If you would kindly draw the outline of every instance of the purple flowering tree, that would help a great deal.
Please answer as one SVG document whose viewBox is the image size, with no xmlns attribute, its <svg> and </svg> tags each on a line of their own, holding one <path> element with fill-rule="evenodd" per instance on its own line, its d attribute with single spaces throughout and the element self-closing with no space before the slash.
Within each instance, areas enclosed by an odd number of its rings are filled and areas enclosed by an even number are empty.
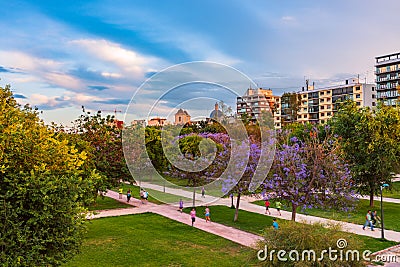
<svg viewBox="0 0 400 267">
<path fill-rule="evenodd" d="M 296 215 L 296 211 L 298 207 L 307 208 L 317 207 L 318 208 L 341 208 L 346 209 L 352 206 L 355 200 L 355 194 L 352 188 L 353 186 L 349 169 L 342 158 L 341 150 L 337 141 L 330 133 L 329 127 L 325 127 L 321 133 L 315 127 L 301 140 L 295 136 L 290 137 L 291 133 L 287 131 L 278 132 L 278 136 L 279 144 L 277 145 L 275 157 L 270 173 L 264 185 L 266 190 L 276 195 L 277 198 L 284 200 L 290 203 L 292 210 L 292 220 L 295 221 Z"/>
<path fill-rule="evenodd" d="M 241 196 L 244 194 L 250 194 L 254 192 L 265 179 L 271 165 L 273 159 L 275 148 L 275 142 L 274 131 L 269 130 L 262 132 L 265 134 L 264 141 L 259 140 L 253 136 L 249 136 L 249 139 L 242 141 L 240 145 L 230 154 L 234 155 L 233 162 L 233 169 L 230 170 L 228 176 L 224 181 L 224 185 L 222 189 L 225 194 L 232 193 L 237 194 L 236 211 L 235 209 L 234 221 L 238 220 L 239 209 Z"/>
</svg>

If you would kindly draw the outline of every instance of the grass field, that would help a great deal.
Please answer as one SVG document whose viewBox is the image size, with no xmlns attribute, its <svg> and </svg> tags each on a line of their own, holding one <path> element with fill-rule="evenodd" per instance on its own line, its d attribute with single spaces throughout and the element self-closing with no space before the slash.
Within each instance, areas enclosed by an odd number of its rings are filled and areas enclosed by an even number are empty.
<svg viewBox="0 0 400 267">
<path fill-rule="evenodd" d="M 170 203 L 175 202 L 179 202 L 180 198 L 182 198 L 184 202 L 189 201 L 191 201 L 191 199 L 183 197 L 180 197 L 172 194 L 166 193 L 161 192 L 149 189 L 146 189 L 149 194 L 149 196 L 148 201 L 157 204 L 164 204 L 164 203 L 158 200 L 156 196 L 161 196 L 163 200 L 165 200 L 169 202 Z M 134 198 L 140 198 L 140 190 L 139 186 L 126 184 L 125 183 L 121 183 L 120 187 L 123 188 L 124 194 L 128 191 L 126 190 L 131 189 Z M 111 189 L 114 191 L 118 192 L 118 187 Z"/>
<path fill-rule="evenodd" d="M 256 251 L 225 239 L 202 231 L 187 225 L 176 222 L 161 216 L 149 213 L 98 219 L 91 221 L 88 233 L 82 249 L 82 253 L 76 256 L 64 266 L 77 266 L 81 267 L 90 266 L 221 266 L 250 266 L 256 264 Z"/>
<path fill-rule="evenodd" d="M 233 223 L 234 214 L 235 210 L 225 206 L 211 206 L 210 209 L 212 222 L 216 222 L 228 226 L 243 230 L 244 231 L 251 232 L 260 235 L 265 228 L 266 227 L 271 227 L 273 217 L 267 216 L 260 214 L 249 212 L 242 210 L 239 211 L 238 221 Z M 363 249 L 368 249 L 372 251 L 378 251 L 383 249 L 397 244 L 396 242 L 390 241 L 382 241 L 379 239 L 363 236 L 356 235 L 356 238 L 361 240 L 365 243 Z M 200 217 L 204 217 L 203 215 L 204 207 L 197 207 L 197 215 Z M 191 209 L 188 208 L 183 211 L 189 213 Z M 277 218 L 278 225 L 282 221 L 278 218 Z"/>
<path fill-rule="evenodd" d="M 369 204 L 369 200 L 359 200 L 358 204 L 354 210 L 349 212 L 329 210 L 317 209 L 318 208 L 302 210 L 299 207 L 297 211 L 299 213 L 325 218 L 328 218 L 341 221 L 349 222 L 362 225 L 365 221 L 366 214 L 369 209 L 373 210 L 377 210 L 378 215 L 380 216 L 380 201 L 374 201 L 375 208 L 370 209 Z M 399 218 L 400 210 L 400 205 L 395 203 L 383 202 L 384 217 L 384 221 L 385 229 L 400 231 L 400 222 Z M 286 203 L 282 201 L 283 205 L 282 210 L 291 211 L 291 207 Z M 252 203 L 259 205 L 264 206 L 264 200 L 260 200 Z M 271 199 L 271 207 L 274 207 L 275 200 Z"/>
<path fill-rule="evenodd" d="M 393 182 L 389 188 L 383 190 L 383 197 L 394 198 L 400 199 L 400 182 Z"/>
<path fill-rule="evenodd" d="M 88 207 L 89 211 L 100 210 L 106 210 L 124 208 L 131 208 L 133 207 L 127 204 L 123 203 L 122 203 L 114 199 L 107 197 L 99 197 L 101 196 L 97 197 L 96 203 L 93 204 Z"/>
</svg>

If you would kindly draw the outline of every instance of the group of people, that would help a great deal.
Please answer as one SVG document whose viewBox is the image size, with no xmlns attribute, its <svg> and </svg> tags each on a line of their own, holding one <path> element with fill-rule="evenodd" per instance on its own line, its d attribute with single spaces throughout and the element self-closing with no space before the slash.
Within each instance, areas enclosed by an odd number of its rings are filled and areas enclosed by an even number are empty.
<svg viewBox="0 0 400 267">
<path fill-rule="evenodd" d="M 372 232 L 373 230 L 374 232 L 374 227 L 376 227 L 377 223 L 380 223 L 381 218 L 377 215 L 377 211 L 376 210 L 374 211 L 368 210 L 368 211 L 365 218 L 366 218 L 366 220 L 363 226 L 363 230 L 365 230 L 365 228 L 369 226 Z"/>
<path fill-rule="evenodd" d="M 191 223 L 193 227 L 196 219 L 196 212 L 195 208 L 191 208 L 193 209 L 190 211 Z M 206 222 L 211 222 L 210 215 L 210 210 L 208 206 L 206 206 L 205 209 L 204 213 Z M 182 214 L 183 207 L 183 203 L 182 198 L 179 203 L 179 210 Z"/>
<path fill-rule="evenodd" d="M 280 216 L 281 216 L 281 212 L 280 211 L 282 207 L 282 203 L 278 201 L 275 202 L 275 207 L 279 215 Z M 265 214 L 271 215 L 271 213 L 269 209 L 270 207 L 270 203 L 268 199 L 266 199 L 265 202 L 265 207 L 266 209 Z"/>
<path fill-rule="evenodd" d="M 145 199 L 147 202 L 148 198 L 148 192 L 142 188 L 141 190 L 140 188 L 140 196 L 142 204 L 144 204 Z M 132 196 L 132 192 L 131 189 L 128 189 L 127 192 L 127 202 L 129 203 Z M 122 199 L 123 193 L 123 188 L 119 188 L 119 199 Z"/>
</svg>

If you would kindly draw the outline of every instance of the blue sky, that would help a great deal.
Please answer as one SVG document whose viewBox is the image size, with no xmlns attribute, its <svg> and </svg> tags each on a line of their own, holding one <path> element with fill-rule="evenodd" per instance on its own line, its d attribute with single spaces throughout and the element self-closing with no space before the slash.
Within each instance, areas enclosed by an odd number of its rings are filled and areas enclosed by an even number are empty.
<svg viewBox="0 0 400 267">
<path fill-rule="evenodd" d="M 396 0 L 368 1 L 363 0 L 335 1 L 192 1 L 16 1 L 2 1 L 2 18 L 0 22 L 3 37 L 0 43 L 0 85 L 10 84 L 19 102 L 23 104 L 28 103 L 43 110 L 42 118 L 47 122 L 54 121 L 58 123 L 68 124 L 79 116 L 82 105 L 91 110 L 126 110 L 128 103 L 141 84 L 152 75 L 172 65 L 193 61 L 210 61 L 228 65 L 248 75 L 258 86 L 272 88 L 276 95 L 300 89 L 306 77 L 321 86 L 357 75 L 372 82 L 374 78 L 374 57 L 388 53 L 399 52 L 400 32 L 397 21 L 400 2 Z M 217 98 L 233 104 L 235 99 L 228 94 L 216 94 L 206 103 L 186 105 L 194 115 L 208 114 Z M 187 98 L 182 91 L 165 100 L 165 106 L 178 105 Z M 193 94 L 202 87 L 197 85 L 184 90 Z M 150 93 L 147 101 L 155 101 Z"/>
</svg>

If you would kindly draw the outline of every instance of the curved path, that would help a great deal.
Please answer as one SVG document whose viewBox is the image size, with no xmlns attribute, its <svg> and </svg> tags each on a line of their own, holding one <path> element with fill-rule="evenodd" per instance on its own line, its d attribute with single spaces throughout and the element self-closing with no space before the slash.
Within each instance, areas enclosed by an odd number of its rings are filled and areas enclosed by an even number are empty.
<svg viewBox="0 0 400 267">
<path fill-rule="evenodd" d="M 379 228 L 374 231 L 367 230 L 362 230 L 362 225 L 353 223 L 341 222 L 319 217 L 301 214 L 296 214 L 296 221 L 303 222 L 311 224 L 317 222 L 325 224 L 334 222 L 335 223 L 341 223 L 344 231 L 366 236 L 377 238 L 381 238 L 381 232 Z M 192 198 L 193 193 L 188 191 L 177 188 L 171 188 L 147 183 L 143 183 L 142 187 L 176 195 L 178 200 L 179 196 L 188 198 Z M 227 198 L 217 199 L 216 201 L 214 197 L 206 195 L 202 199 L 201 194 L 196 194 L 196 205 L 220 205 L 231 206 L 231 199 Z M 240 209 L 255 213 L 264 214 L 265 207 L 250 203 L 258 198 L 244 196 L 241 200 L 240 205 Z M 400 242 L 400 232 L 389 230 L 385 230 L 385 238 L 392 241 Z M 271 207 L 272 214 L 271 216 L 283 219 L 291 220 L 291 212 L 285 211 L 281 211 L 282 216 L 278 216 L 277 211 Z M 389 202 L 396 203 L 400 203 L 400 199 L 384 198 Z M 192 202 L 185 202 L 185 206 L 192 206 Z"/>
<path fill-rule="evenodd" d="M 120 209 L 104 211 L 100 211 L 96 214 L 89 216 L 89 219 L 99 218 L 112 216 L 116 216 L 149 212 L 161 215 L 170 219 L 189 225 L 191 225 L 191 219 L 189 214 L 178 212 L 175 206 L 167 205 L 158 205 L 147 202 L 143 205 L 139 199 L 130 198 L 134 200 L 127 204 L 134 206 L 134 208 Z M 203 219 L 196 217 L 195 227 L 202 230 L 222 237 L 248 247 L 256 248 L 257 242 L 263 240 L 260 236 L 250 233 L 216 223 L 211 222 L 207 222 Z M 126 196 L 123 196 L 123 200 L 119 199 L 119 193 L 109 190 L 106 194 L 107 197 L 113 198 L 121 202 L 126 203 Z"/>
</svg>

